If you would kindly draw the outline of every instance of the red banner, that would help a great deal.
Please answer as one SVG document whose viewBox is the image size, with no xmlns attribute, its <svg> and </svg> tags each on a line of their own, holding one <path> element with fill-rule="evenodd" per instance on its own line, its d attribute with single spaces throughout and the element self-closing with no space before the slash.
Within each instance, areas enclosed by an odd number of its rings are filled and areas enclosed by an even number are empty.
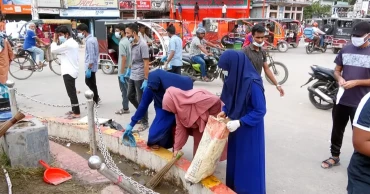
<svg viewBox="0 0 370 194">
<path fill-rule="evenodd" d="M 119 3 L 119 9 L 122 10 L 134 10 L 134 3 L 133 5 L 132 0 L 120 0 Z M 151 8 L 151 1 L 147 0 L 137 0 L 137 10 L 150 10 Z"/>
</svg>

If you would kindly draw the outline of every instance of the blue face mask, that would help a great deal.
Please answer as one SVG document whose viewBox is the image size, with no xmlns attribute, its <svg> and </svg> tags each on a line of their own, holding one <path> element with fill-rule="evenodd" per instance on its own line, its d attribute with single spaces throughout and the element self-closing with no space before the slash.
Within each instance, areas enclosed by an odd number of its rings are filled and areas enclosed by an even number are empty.
<svg viewBox="0 0 370 194">
<path fill-rule="evenodd" d="M 59 36 L 59 41 L 61 44 L 65 42 L 66 40 L 67 39 L 63 36 Z"/>
</svg>

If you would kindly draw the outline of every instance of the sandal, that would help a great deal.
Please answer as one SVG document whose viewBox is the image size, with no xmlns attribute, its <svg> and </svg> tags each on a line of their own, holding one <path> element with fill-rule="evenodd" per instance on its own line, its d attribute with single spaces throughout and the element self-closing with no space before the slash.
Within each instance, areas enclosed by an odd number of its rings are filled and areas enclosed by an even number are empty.
<svg viewBox="0 0 370 194">
<path fill-rule="evenodd" d="M 65 118 L 71 120 L 73 119 L 77 119 L 80 118 L 80 115 L 72 114 L 70 115 L 69 115 Z"/>
<path fill-rule="evenodd" d="M 202 81 L 206 82 L 210 82 L 210 79 L 208 77 L 204 77 L 203 76 Z"/>
<path fill-rule="evenodd" d="M 67 116 L 75 113 L 72 112 L 74 111 L 69 111 L 64 114 L 67 115 Z"/>
<path fill-rule="evenodd" d="M 328 159 L 323 161 L 321 165 L 322 168 L 324 169 L 328 169 L 334 166 L 336 166 L 340 164 L 339 161 L 340 163 L 340 158 L 338 157 L 331 157 Z M 323 164 L 327 164 L 328 166 L 329 167 L 324 167 Z M 331 161 L 331 160 L 335 162 L 333 164 Z"/>
<path fill-rule="evenodd" d="M 154 145 L 150 147 L 151 150 L 156 151 L 160 149 L 160 146 L 158 145 Z"/>
<path fill-rule="evenodd" d="M 124 114 L 128 114 L 131 112 L 128 110 L 127 110 L 122 109 L 118 110 L 114 113 L 120 115 Z"/>
</svg>

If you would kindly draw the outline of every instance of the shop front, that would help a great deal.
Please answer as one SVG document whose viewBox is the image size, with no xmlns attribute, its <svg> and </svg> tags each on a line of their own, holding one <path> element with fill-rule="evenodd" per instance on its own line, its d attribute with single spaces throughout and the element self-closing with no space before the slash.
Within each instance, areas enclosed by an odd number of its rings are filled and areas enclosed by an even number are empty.
<svg viewBox="0 0 370 194">
<path fill-rule="evenodd" d="M 2 0 L 1 3 L 1 12 L 3 16 L 6 20 L 13 20 L 17 21 L 24 20 L 30 20 L 31 18 L 31 0 L 19 0 L 15 1 L 9 0 Z"/>
<path fill-rule="evenodd" d="M 60 17 L 60 15 L 61 1 L 39 0 L 37 0 L 37 4 L 38 8 L 37 8 L 39 19 L 59 19 Z"/>
</svg>

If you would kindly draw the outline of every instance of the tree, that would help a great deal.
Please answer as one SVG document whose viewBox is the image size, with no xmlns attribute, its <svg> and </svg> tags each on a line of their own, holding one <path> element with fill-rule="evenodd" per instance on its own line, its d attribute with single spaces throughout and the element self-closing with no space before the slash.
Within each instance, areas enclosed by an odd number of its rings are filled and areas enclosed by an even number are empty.
<svg viewBox="0 0 370 194">
<path fill-rule="evenodd" d="M 329 5 L 321 5 L 319 1 L 316 1 L 309 6 L 304 8 L 304 17 L 305 19 L 309 19 L 313 17 L 314 16 L 320 16 L 330 14 L 331 10 L 331 6 Z"/>
</svg>

